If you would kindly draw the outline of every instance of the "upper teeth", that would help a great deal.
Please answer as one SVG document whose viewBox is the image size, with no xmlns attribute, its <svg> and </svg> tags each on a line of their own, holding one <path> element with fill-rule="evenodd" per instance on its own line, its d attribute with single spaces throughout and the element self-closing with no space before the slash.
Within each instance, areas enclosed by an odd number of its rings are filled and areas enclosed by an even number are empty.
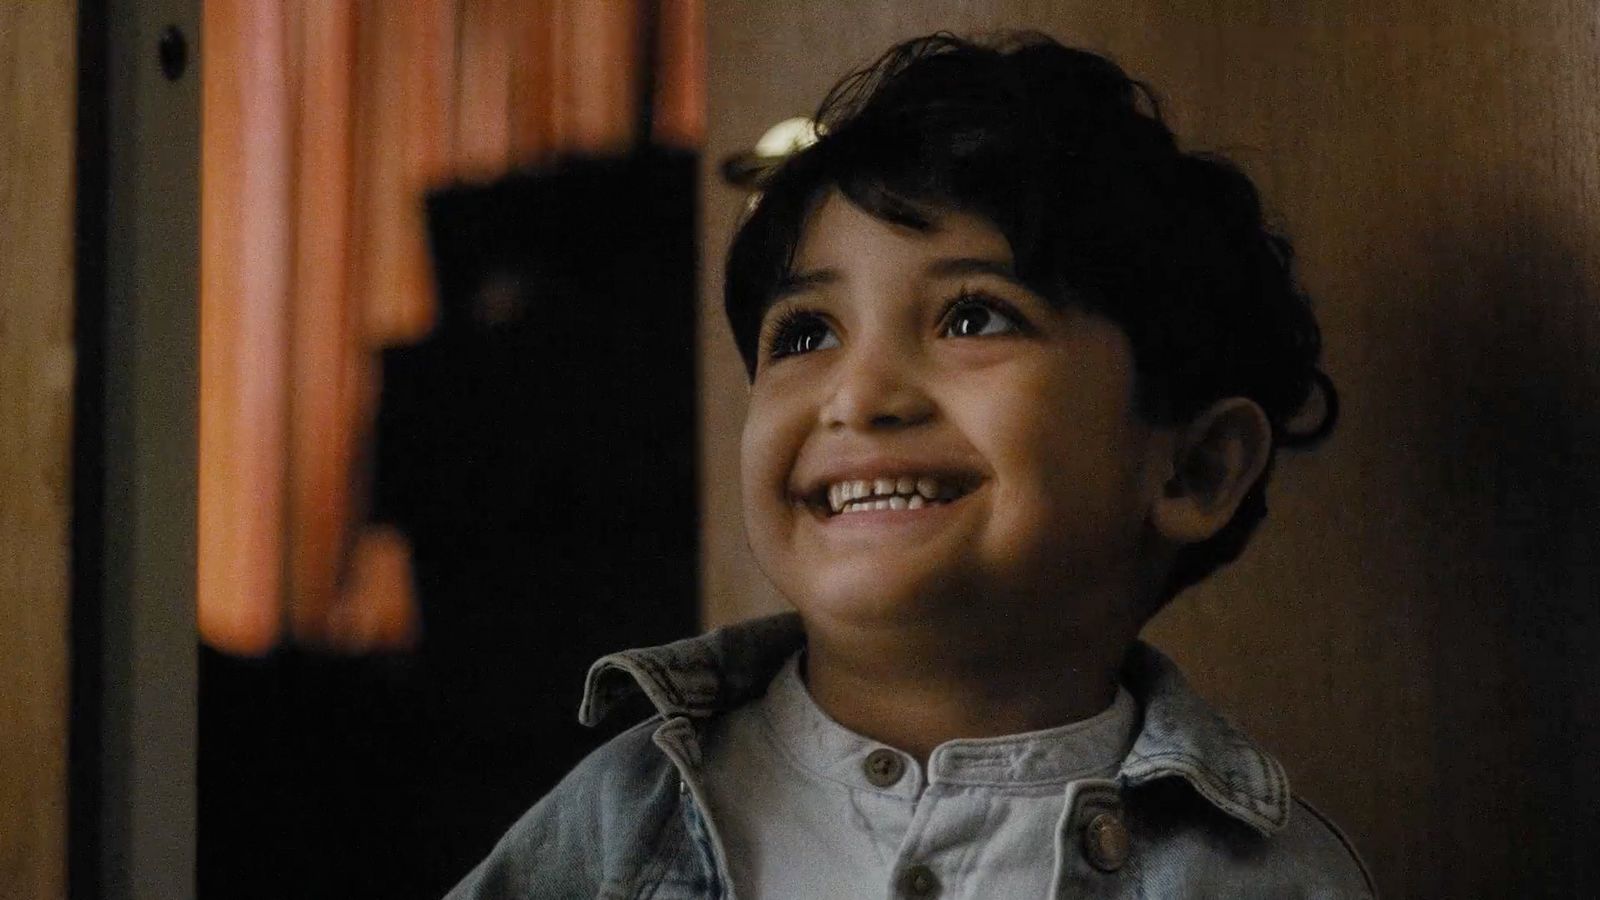
<svg viewBox="0 0 1600 900">
<path fill-rule="evenodd" d="M 953 486 L 942 483 L 934 476 L 898 476 L 850 480 L 832 484 L 828 487 L 827 494 L 831 511 L 835 513 L 873 509 L 911 509 L 920 508 L 930 502 L 953 497 L 955 493 Z"/>
</svg>

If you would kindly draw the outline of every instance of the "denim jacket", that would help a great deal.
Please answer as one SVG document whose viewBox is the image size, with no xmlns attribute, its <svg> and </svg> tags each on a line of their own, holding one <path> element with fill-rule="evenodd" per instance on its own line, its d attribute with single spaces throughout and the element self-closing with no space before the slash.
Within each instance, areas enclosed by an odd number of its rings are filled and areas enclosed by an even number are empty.
<svg viewBox="0 0 1600 900">
<path fill-rule="evenodd" d="M 599 659 L 589 672 L 579 718 L 592 726 L 621 698 L 642 690 L 659 713 L 596 750 L 515 824 L 488 856 L 449 894 L 447 900 L 501 900 L 598 898 L 672 900 L 737 897 L 700 785 L 701 730 L 710 719 L 761 696 L 783 663 L 805 643 L 799 620 L 793 613 L 748 622 L 660 647 L 624 651 Z M 1174 665 L 1155 649 L 1138 642 L 1125 663 L 1121 680 L 1143 709 L 1143 725 L 1114 779 L 1082 779 L 1069 785 L 1056 841 L 1055 898 L 1181 897 L 1344 898 L 1376 896 L 1371 880 L 1349 841 L 1329 821 L 1290 793 L 1283 767 L 1194 695 Z"/>
</svg>

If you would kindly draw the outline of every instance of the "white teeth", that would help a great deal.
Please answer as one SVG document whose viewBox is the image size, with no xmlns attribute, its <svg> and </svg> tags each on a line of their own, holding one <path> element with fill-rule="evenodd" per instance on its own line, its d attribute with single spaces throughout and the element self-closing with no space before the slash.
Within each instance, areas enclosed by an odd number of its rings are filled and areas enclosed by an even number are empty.
<svg viewBox="0 0 1600 900">
<path fill-rule="evenodd" d="M 843 481 L 830 485 L 825 492 L 831 513 L 879 510 L 911 510 L 954 499 L 960 495 L 960 490 L 951 484 L 943 483 L 935 476 L 895 476 Z"/>
</svg>

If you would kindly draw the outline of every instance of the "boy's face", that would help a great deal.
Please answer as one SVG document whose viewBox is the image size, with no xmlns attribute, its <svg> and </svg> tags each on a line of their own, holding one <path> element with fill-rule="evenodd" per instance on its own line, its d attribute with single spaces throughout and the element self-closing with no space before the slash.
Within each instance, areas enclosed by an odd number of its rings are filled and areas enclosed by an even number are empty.
<svg viewBox="0 0 1600 900">
<path fill-rule="evenodd" d="M 963 619 L 982 630 L 1072 622 L 1091 629 L 1130 617 L 1148 508 L 1170 473 L 1162 463 L 1170 445 L 1136 413 L 1133 362 L 1126 335 L 1109 320 L 1078 309 L 1054 307 L 1012 278 L 1012 252 L 1004 236 L 982 218 L 946 211 L 927 233 L 878 221 L 833 191 L 812 214 L 796 252 L 793 277 L 765 318 L 741 449 L 743 502 L 750 545 L 761 568 L 809 620 L 850 624 Z M 898 497 L 856 498 L 861 490 Z"/>
</svg>

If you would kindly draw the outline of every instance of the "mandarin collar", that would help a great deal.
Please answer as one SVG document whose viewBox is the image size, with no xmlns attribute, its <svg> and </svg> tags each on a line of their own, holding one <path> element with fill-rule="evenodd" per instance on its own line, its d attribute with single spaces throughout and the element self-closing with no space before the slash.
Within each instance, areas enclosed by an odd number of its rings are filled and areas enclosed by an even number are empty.
<svg viewBox="0 0 1600 900">
<path fill-rule="evenodd" d="M 1137 704 L 1121 687 L 1110 707 L 1093 717 L 1058 727 L 1001 737 L 950 740 L 933 749 L 925 772 L 920 762 L 910 754 L 854 732 L 831 718 L 815 701 L 799 674 L 799 652 L 785 662 L 756 706 L 788 759 L 818 777 L 849 787 L 913 799 L 929 784 L 1003 788 L 1060 785 L 1082 777 L 1104 777 L 1114 772 L 1134 741 L 1139 719 Z M 861 776 L 870 754 L 884 749 L 899 755 L 909 776 L 884 787 L 872 785 Z"/>
</svg>

